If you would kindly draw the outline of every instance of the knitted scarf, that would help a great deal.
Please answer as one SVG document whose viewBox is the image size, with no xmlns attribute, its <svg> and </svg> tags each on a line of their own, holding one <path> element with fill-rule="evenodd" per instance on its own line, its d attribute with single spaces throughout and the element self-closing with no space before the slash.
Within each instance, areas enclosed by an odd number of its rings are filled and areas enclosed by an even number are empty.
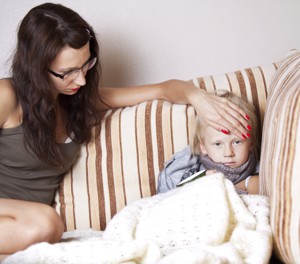
<svg viewBox="0 0 300 264">
<path fill-rule="evenodd" d="M 235 168 L 231 168 L 221 163 L 217 163 L 213 161 L 206 155 L 201 155 L 200 158 L 200 162 L 206 169 L 211 170 L 215 170 L 224 174 L 226 178 L 233 182 L 233 184 L 236 184 L 245 179 L 250 175 L 255 172 L 257 162 L 255 156 L 253 152 L 251 152 L 248 159 L 244 164 L 239 167 Z"/>
</svg>

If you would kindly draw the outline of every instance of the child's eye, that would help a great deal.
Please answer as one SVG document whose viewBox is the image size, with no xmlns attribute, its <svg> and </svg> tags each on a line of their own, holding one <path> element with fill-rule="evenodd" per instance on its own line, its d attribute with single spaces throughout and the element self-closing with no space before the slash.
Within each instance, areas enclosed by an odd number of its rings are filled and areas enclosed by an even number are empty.
<svg viewBox="0 0 300 264">
<path fill-rule="evenodd" d="M 218 147 L 221 146 L 221 143 L 217 142 L 215 142 L 214 145 Z"/>
<path fill-rule="evenodd" d="M 237 145 L 242 143 L 242 141 L 238 140 L 237 139 L 234 143 L 234 144 L 238 144 Z"/>
</svg>

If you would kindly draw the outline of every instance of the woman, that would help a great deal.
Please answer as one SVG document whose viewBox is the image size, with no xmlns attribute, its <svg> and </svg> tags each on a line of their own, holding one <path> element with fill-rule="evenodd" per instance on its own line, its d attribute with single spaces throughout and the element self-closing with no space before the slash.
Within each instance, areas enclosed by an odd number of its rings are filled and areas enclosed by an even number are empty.
<svg viewBox="0 0 300 264">
<path fill-rule="evenodd" d="M 133 105 L 146 100 L 163 99 L 175 103 L 192 104 L 200 115 L 214 128 L 225 133 L 231 132 L 240 137 L 247 134 L 247 116 L 241 109 L 229 101 L 209 94 L 184 81 L 172 80 L 158 84 L 124 88 L 99 88 L 101 73 L 98 44 L 92 27 L 75 12 L 61 5 L 47 3 L 38 6 L 29 11 L 20 24 L 17 46 L 12 65 L 12 78 L 0 80 L 0 235 L 0 254 L 9 254 L 25 248 L 34 243 L 44 241 L 52 243 L 59 241 L 63 232 L 62 221 L 51 206 L 54 193 L 64 173 L 74 161 L 80 144 L 90 140 L 92 127 L 100 124 L 101 118 L 100 114 L 104 109 Z"/>
</svg>

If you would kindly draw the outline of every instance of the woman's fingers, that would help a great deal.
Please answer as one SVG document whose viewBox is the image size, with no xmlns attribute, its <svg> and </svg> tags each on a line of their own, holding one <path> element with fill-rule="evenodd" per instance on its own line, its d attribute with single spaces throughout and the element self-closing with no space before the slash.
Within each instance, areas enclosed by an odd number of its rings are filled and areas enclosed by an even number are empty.
<svg viewBox="0 0 300 264">
<path fill-rule="evenodd" d="M 203 118 L 211 126 L 221 132 L 227 134 L 232 133 L 241 138 L 245 139 L 251 136 L 248 129 L 250 128 L 248 124 L 247 119 L 249 118 L 243 110 L 229 100 L 221 97 L 204 92 L 205 93 L 201 92 L 201 98 L 198 102 L 193 104 L 196 109 L 197 114 Z"/>
<path fill-rule="evenodd" d="M 232 133 L 240 137 L 245 139 L 249 137 L 250 137 L 250 135 L 248 129 L 250 128 L 248 123 L 246 119 L 246 113 L 231 102 L 226 99 L 228 101 L 223 107 L 223 109 L 220 109 L 221 118 L 217 124 L 226 128 Z"/>
</svg>

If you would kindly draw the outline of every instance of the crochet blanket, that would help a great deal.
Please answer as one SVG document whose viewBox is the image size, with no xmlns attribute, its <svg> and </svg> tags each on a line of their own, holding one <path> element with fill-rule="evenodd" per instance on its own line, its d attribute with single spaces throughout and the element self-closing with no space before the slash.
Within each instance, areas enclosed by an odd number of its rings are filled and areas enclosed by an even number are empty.
<svg viewBox="0 0 300 264">
<path fill-rule="evenodd" d="M 161 264 L 194 263 L 268 263 L 271 255 L 272 247 L 272 234 L 269 222 L 269 202 L 266 197 L 258 195 L 247 195 L 239 196 L 236 192 L 232 183 L 224 177 L 220 172 L 200 179 L 165 193 L 135 201 L 124 208 L 112 219 L 103 233 L 95 230 L 80 230 L 65 233 L 61 242 L 56 244 L 40 243 L 32 246 L 7 258 L 2 264 L 15 263 L 125 263 L 144 263 L 148 264 L 157 263 Z"/>
</svg>

